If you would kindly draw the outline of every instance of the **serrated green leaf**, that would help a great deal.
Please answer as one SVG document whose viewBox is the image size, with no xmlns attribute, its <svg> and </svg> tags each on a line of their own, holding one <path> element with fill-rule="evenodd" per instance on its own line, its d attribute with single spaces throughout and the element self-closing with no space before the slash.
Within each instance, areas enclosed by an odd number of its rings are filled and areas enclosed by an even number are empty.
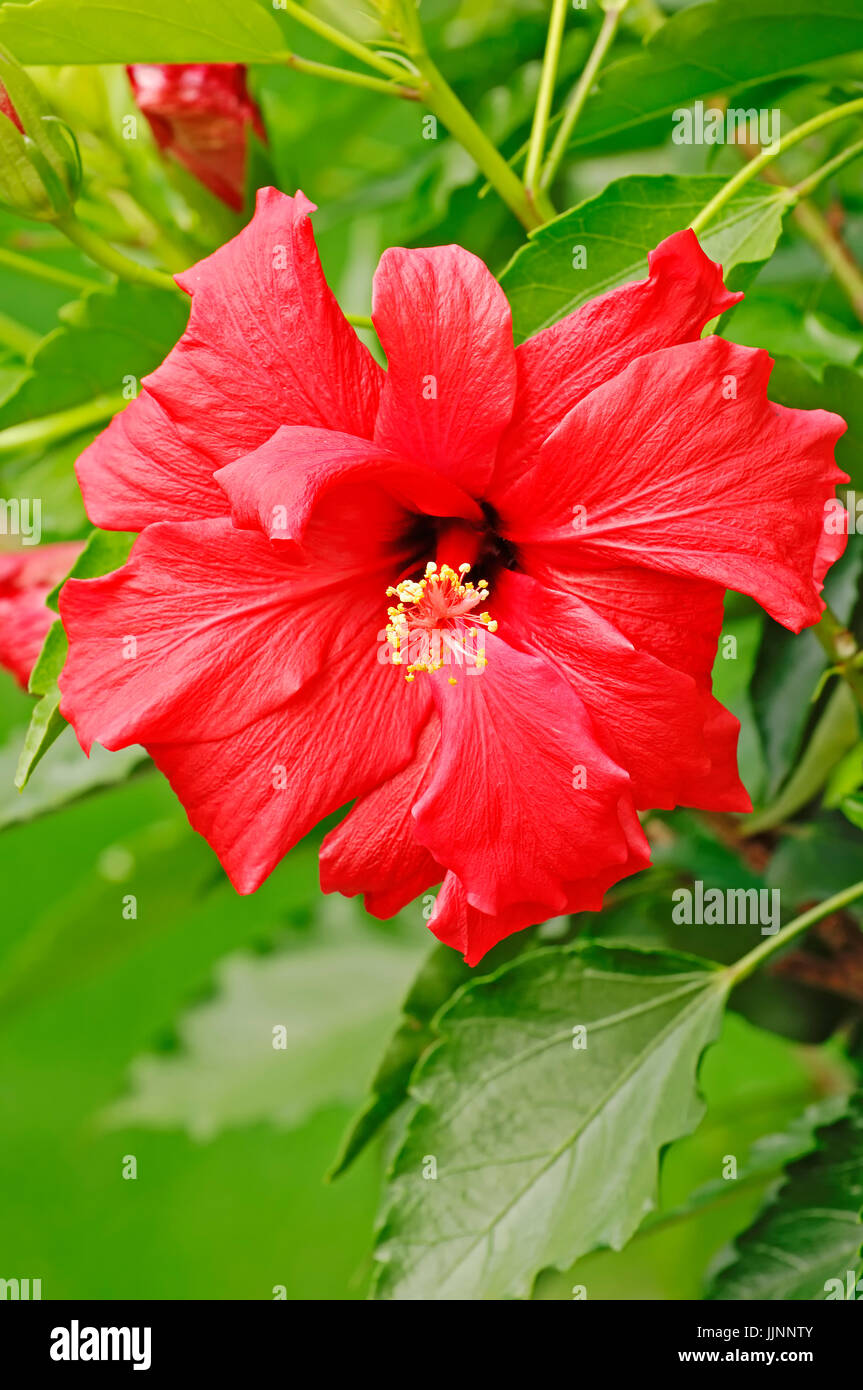
<svg viewBox="0 0 863 1390">
<path fill-rule="evenodd" d="M 820 1300 L 846 1296 L 848 1270 L 858 1279 L 863 1266 L 863 1094 L 859 1091 L 850 1099 L 847 1114 L 819 1132 L 817 1149 L 788 1168 L 786 1182 L 758 1220 L 736 1243 L 736 1256 L 714 1277 L 706 1297 L 725 1300 Z"/>
<path fill-rule="evenodd" d="M 528 1297 L 535 1275 L 545 1267 L 567 1268 L 582 1254 L 602 1244 L 620 1249 L 655 1204 L 658 1158 L 663 1146 L 695 1128 L 703 1112 L 695 1080 L 702 1051 L 717 1035 L 728 986 L 725 971 L 691 957 L 587 945 L 535 950 L 461 992 L 436 1020 L 440 1043 L 425 1055 L 410 1089 L 418 1105 L 390 1176 L 379 1237 L 377 1297 L 389 1299 L 491 1299 Z M 576 1028 L 586 1028 L 586 1048 L 574 1047 Z"/>
<path fill-rule="evenodd" d="M 285 53 L 285 44 L 271 10 L 257 0 L 122 0 L 32 0 L 29 4 L 7 3 L 0 8 L 0 38 L 23 64 L 177 63 L 182 62 L 265 62 Z"/>
<path fill-rule="evenodd" d="M 709 4 L 697 4 L 668 19 L 637 55 L 611 64 L 602 76 L 599 89 L 585 109 L 572 142 L 573 149 L 666 117 L 697 99 L 738 91 L 748 84 L 773 80 L 837 55 L 857 52 L 862 47 L 860 34 L 863 11 L 861 0 L 820 0 L 816 7 L 808 0 L 715 0 Z"/>
<path fill-rule="evenodd" d="M 198 1140 L 210 1139 L 228 1128 L 263 1122 L 292 1128 L 326 1105 L 356 1102 L 390 1027 L 392 1002 L 416 968 L 417 940 L 362 927 L 359 913 L 347 901 L 331 899 L 322 907 L 313 937 L 299 946 L 262 957 L 238 953 L 222 963 L 214 999 L 189 1011 L 177 1024 L 181 1050 L 168 1056 L 139 1058 L 133 1066 L 131 1094 L 113 1107 L 107 1119 L 114 1125 L 183 1130 Z"/>
<path fill-rule="evenodd" d="M 604 190 L 539 229 L 515 255 L 501 276 L 501 283 L 512 305 L 515 337 L 518 342 L 559 320 L 593 297 L 647 274 L 647 253 L 672 233 L 686 227 L 724 184 L 723 178 L 633 175 L 613 181 Z M 722 264 L 726 275 L 735 268 L 761 263 L 771 255 L 781 231 L 783 214 L 789 206 L 787 190 L 761 186 L 745 188 L 714 219 L 699 239 L 708 255 Z M 579 246 L 586 248 L 586 267 L 573 268 L 573 249 Z"/>
</svg>

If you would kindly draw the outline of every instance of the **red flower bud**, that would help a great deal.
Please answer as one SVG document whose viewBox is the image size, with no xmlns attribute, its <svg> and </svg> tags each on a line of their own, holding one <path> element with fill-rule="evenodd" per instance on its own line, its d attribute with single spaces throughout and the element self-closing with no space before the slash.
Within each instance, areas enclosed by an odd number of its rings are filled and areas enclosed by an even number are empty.
<svg viewBox="0 0 863 1390">
<path fill-rule="evenodd" d="M 127 67 L 137 105 L 146 117 L 161 150 L 169 152 L 207 188 L 229 206 L 239 211 L 243 204 L 249 124 L 262 140 L 265 136 L 259 110 L 247 92 L 245 65 L 237 64 L 137 65 Z"/>
<path fill-rule="evenodd" d="M 19 131 L 23 132 L 23 126 L 4 86 L 0 82 L 0 112 L 14 123 Z"/>
</svg>

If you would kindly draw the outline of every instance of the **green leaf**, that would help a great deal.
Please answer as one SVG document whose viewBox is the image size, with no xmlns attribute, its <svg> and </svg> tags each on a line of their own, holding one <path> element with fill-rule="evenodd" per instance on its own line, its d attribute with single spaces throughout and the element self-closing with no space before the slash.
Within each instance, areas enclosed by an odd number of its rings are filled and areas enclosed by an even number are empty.
<svg viewBox="0 0 863 1390">
<path fill-rule="evenodd" d="M 133 747 L 112 754 L 95 744 L 88 759 L 74 739 L 65 740 L 52 746 L 40 768 L 40 775 L 21 792 L 14 787 L 14 779 L 21 751 L 21 730 L 13 733 L 9 740 L 0 750 L 0 830 L 16 823 L 31 820 L 94 790 L 124 779 L 147 756 L 141 747 Z"/>
<path fill-rule="evenodd" d="M 197 1140 L 210 1139 L 225 1129 L 268 1121 L 281 1127 L 295 1127 L 324 1106 L 358 1100 L 390 1025 L 393 996 L 402 990 L 416 967 L 417 941 L 360 926 L 359 915 L 344 899 L 329 899 L 323 906 L 312 938 L 300 945 L 264 957 L 238 953 L 222 962 L 215 998 L 190 1010 L 177 1024 L 181 1047 L 177 1054 L 139 1058 L 132 1066 L 132 1093 L 113 1107 L 108 1117 L 113 1125 L 185 1130 Z"/>
<path fill-rule="evenodd" d="M 58 677 L 64 666 L 68 649 L 68 642 L 61 623 L 58 618 L 51 626 L 30 677 L 29 691 L 39 697 L 34 708 L 21 750 L 14 781 L 17 788 L 23 790 L 36 767 L 67 725 L 59 711 L 61 696 L 58 685 Z"/>
<path fill-rule="evenodd" d="M 67 725 L 59 710 L 61 695 L 58 682 L 68 653 L 68 642 L 61 622 L 58 618 L 50 628 L 30 678 L 29 691 L 40 697 L 33 711 L 19 759 L 15 779 L 16 788 L 23 790 L 37 765 Z M 67 577 L 90 578 L 110 572 L 124 563 L 134 536 L 128 533 L 94 530 Z M 57 596 L 65 581 L 65 577 L 49 595 L 46 602 L 53 611 L 57 612 Z"/>
<path fill-rule="evenodd" d="M 695 100 L 738 91 L 747 84 L 770 81 L 838 55 L 857 52 L 861 47 L 862 0 L 821 0 L 816 7 L 808 0 L 715 0 L 710 4 L 697 4 L 670 18 L 646 44 L 643 52 L 608 66 L 600 81 L 600 90 L 586 106 L 571 147 L 583 146 L 652 121 L 660 122 Z"/>
<path fill-rule="evenodd" d="M 389 1042 L 371 1084 L 371 1095 L 360 1113 L 356 1116 L 343 1140 L 339 1153 L 328 1176 L 333 1179 L 344 1172 L 390 1117 L 408 1098 L 408 1086 L 413 1069 L 425 1049 L 433 1042 L 432 1019 L 459 987 L 471 979 L 472 973 L 457 952 L 445 946 L 436 946 L 428 957 L 411 985 L 402 1007 L 402 1020 Z"/>
<path fill-rule="evenodd" d="M 410 1090 L 418 1105 L 391 1173 L 379 1239 L 378 1298 L 462 1300 L 528 1297 L 535 1275 L 545 1267 L 565 1268 L 597 1245 L 621 1248 L 656 1202 L 658 1156 L 665 1145 L 694 1129 L 704 1111 L 695 1083 L 701 1052 L 717 1035 L 728 987 L 727 973 L 692 957 L 585 945 L 536 950 L 460 992 L 436 1021 L 440 1042 L 423 1057 Z M 577 1028 L 586 1028 L 586 1047 L 577 1048 Z M 426 1177 L 433 1159 L 437 1176 Z"/>
<path fill-rule="evenodd" d="M 33 356 L 30 372 L 0 409 L 0 430 L 48 416 L 103 396 L 115 397 L 118 410 L 136 389 L 141 378 L 160 364 L 182 333 L 188 320 L 188 307 L 176 293 L 118 282 L 104 289 L 97 288 L 59 310 L 60 326 L 46 337 Z"/>
<path fill-rule="evenodd" d="M 843 1095 L 830 1095 L 808 1106 L 802 1114 L 793 1118 L 784 1130 L 763 1135 L 755 1141 L 733 1179 L 723 1177 L 704 1182 L 688 1194 L 684 1201 L 647 1218 L 638 1234 L 643 1235 L 663 1225 L 698 1217 L 706 1208 L 728 1201 L 731 1194 L 761 1183 L 793 1161 L 808 1153 L 817 1143 L 817 1128 L 833 1121 L 845 1110 L 847 1102 Z"/>
<path fill-rule="evenodd" d="M 840 809 L 848 821 L 858 829 L 863 830 L 863 796 L 848 796 L 843 799 L 840 805 Z"/>
<path fill-rule="evenodd" d="M 820 1300 L 845 1297 L 847 1271 L 853 1271 L 855 1280 L 863 1269 L 863 1092 L 857 1092 L 851 1099 L 846 1115 L 818 1133 L 818 1148 L 788 1168 L 787 1181 L 756 1223 L 736 1242 L 736 1257 L 716 1275 L 706 1296 L 715 1300 Z"/>
<path fill-rule="evenodd" d="M 828 364 L 850 367 L 857 361 L 863 348 L 863 339 L 832 318 L 811 310 L 801 313 L 797 306 L 775 295 L 755 288 L 735 310 L 724 333 L 727 338 L 742 345 L 766 349 L 774 357 L 784 355 L 805 364 L 818 376 Z"/>
<path fill-rule="evenodd" d="M 832 411 L 845 418 L 848 428 L 836 445 L 836 461 L 850 476 L 852 489 L 863 492 L 863 373 L 856 369 L 833 364 L 826 366 L 819 381 L 802 364 L 791 359 L 779 357 L 776 361 L 770 380 L 770 398 L 781 404 L 803 409 L 819 408 Z"/>
<path fill-rule="evenodd" d="M 125 564 L 136 535 L 129 532 L 111 532 L 94 529 L 90 534 L 83 549 L 74 562 L 67 576 L 61 579 L 45 600 L 52 611 L 59 612 L 58 594 L 69 578 L 84 579 L 98 577 L 112 572 Z"/>
<path fill-rule="evenodd" d="M 774 798 L 791 771 L 805 741 L 805 735 L 815 727 L 816 705 L 812 704 L 828 659 L 819 641 L 810 629 L 794 635 L 775 622 L 765 619 L 763 634 L 750 684 L 751 704 L 760 737 L 766 774 L 764 801 Z M 852 535 L 843 556 L 831 569 L 826 580 L 824 597 L 841 621 L 851 625 L 863 566 L 863 546 L 858 537 Z"/>
<path fill-rule="evenodd" d="M 592 297 L 647 274 L 647 253 L 671 234 L 686 227 L 726 181 L 711 176 L 633 175 L 613 181 L 605 189 L 538 230 L 514 256 L 500 278 L 512 306 L 516 341 L 522 340 L 568 314 Z M 781 232 L 783 215 L 789 205 L 787 191 L 760 186 L 744 188 L 714 219 L 700 239 L 706 253 L 722 264 L 727 277 L 732 268 L 764 262 L 771 254 Z M 581 246 L 586 250 L 586 268 L 573 268 L 573 248 Z"/>
<path fill-rule="evenodd" d="M 256 0 L 123 0 L 34 0 L 28 4 L 6 3 L 0 9 L 0 40 L 12 50 L 20 62 L 29 65 L 127 63 L 228 62 L 267 62 L 285 54 L 285 45 L 271 9 Z"/>
<path fill-rule="evenodd" d="M 850 688 L 841 680 L 836 686 L 801 758 L 781 792 L 768 806 L 742 822 L 741 833 L 748 836 L 770 829 L 789 819 L 813 798 L 824 785 L 834 767 L 847 752 L 856 745 L 860 737 L 858 706 Z"/>
</svg>

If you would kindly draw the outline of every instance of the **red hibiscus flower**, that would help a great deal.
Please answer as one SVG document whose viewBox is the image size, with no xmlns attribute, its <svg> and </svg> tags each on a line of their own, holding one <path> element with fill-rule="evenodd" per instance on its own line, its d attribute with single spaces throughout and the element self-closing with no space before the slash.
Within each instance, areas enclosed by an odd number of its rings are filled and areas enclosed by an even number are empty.
<svg viewBox="0 0 863 1390">
<path fill-rule="evenodd" d="M 247 91 L 245 65 L 239 64 L 137 65 L 127 67 L 137 104 L 150 125 L 160 148 L 170 152 L 209 190 L 235 210 L 242 210 L 249 124 L 261 138 L 265 138 L 259 110 Z"/>
<path fill-rule="evenodd" d="M 32 669 L 55 615 L 46 605 L 46 597 L 68 572 L 83 547 L 78 541 L 46 545 L 10 553 L 0 553 L 0 666 L 11 672 L 22 686 L 26 689 Z"/>
<path fill-rule="evenodd" d="M 500 937 L 556 914 L 600 906 L 605 890 L 649 861 L 636 809 L 683 805 L 738 811 L 751 807 L 736 770 L 737 722 L 710 694 L 726 585 L 751 595 L 793 631 L 818 620 L 822 577 L 845 543 L 823 529 L 823 506 L 843 478 L 832 457 L 843 423 L 835 414 L 785 409 L 768 401 L 769 356 L 700 331 L 736 299 L 688 230 L 671 237 L 650 255 L 649 278 L 602 296 L 514 350 L 508 301 L 481 261 L 459 247 L 386 251 L 375 278 L 373 318 L 389 364 L 383 372 L 346 322 L 321 274 L 305 199 L 262 190 L 255 219 L 236 239 L 178 279 L 193 298 L 189 329 L 144 390 L 80 458 L 79 476 L 89 514 L 97 526 L 142 532 L 125 567 L 110 576 L 65 585 L 60 606 L 71 644 L 61 702 L 84 747 L 145 744 L 241 893 L 253 891 L 301 836 L 350 800 L 355 805 L 322 846 L 323 889 L 365 894 L 369 911 L 387 916 L 442 880 L 430 927 L 474 964 Z"/>
</svg>

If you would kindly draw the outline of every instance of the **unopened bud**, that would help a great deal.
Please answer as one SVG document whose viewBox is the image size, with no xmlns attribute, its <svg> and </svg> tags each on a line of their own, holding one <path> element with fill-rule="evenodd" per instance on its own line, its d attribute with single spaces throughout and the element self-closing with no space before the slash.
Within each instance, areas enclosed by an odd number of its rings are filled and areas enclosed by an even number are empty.
<svg viewBox="0 0 863 1390">
<path fill-rule="evenodd" d="M 4 48 L 0 45 L 0 203 L 18 214 L 38 220 L 53 221 L 67 213 L 75 201 L 81 181 L 81 165 L 76 139 L 67 125 L 53 114 L 35 85 L 23 69 Z"/>
</svg>

